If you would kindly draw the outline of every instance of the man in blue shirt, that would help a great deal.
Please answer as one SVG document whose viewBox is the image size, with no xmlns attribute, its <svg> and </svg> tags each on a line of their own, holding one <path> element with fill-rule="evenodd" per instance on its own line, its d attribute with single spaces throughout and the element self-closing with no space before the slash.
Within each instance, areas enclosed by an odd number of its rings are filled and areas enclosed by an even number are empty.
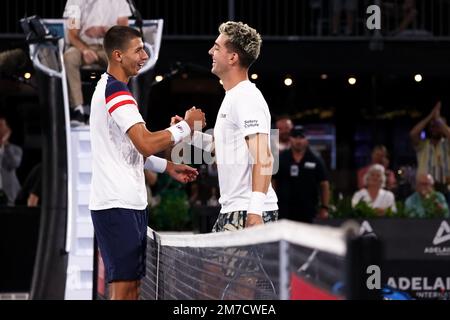
<svg viewBox="0 0 450 320">
<path fill-rule="evenodd" d="M 405 209 L 411 217 L 416 217 L 420 218 L 429 217 L 449 217 L 449 211 L 446 200 L 443 194 L 434 190 L 434 182 L 433 177 L 429 174 L 419 173 L 416 178 L 416 192 L 407 198 L 405 204 Z"/>
</svg>

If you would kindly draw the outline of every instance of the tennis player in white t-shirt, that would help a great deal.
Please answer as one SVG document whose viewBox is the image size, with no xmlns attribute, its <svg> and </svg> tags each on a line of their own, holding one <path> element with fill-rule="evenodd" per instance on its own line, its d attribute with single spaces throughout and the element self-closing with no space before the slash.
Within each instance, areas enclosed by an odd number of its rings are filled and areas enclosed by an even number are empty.
<svg viewBox="0 0 450 320">
<path fill-rule="evenodd" d="M 259 89 L 248 79 L 248 69 L 258 57 L 262 40 L 256 30 L 243 23 L 230 21 L 220 25 L 219 30 L 220 34 L 208 54 L 212 57 L 212 73 L 217 75 L 221 80 L 226 93 L 218 113 L 214 129 L 214 137 L 197 131 L 194 133 L 191 144 L 208 151 L 215 151 L 218 173 L 220 192 L 219 202 L 221 206 L 220 214 L 214 226 L 213 231 L 235 230 L 276 220 L 278 216 L 277 197 L 271 185 L 273 159 L 270 149 L 270 139 L 271 117 L 268 106 Z M 176 115 L 172 120 L 172 124 L 183 119 Z"/>
<path fill-rule="evenodd" d="M 106 278 L 110 286 L 111 299 L 138 299 L 140 280 L 145 275 L 146 265 L 147 197 L 144 178 L 144 168 L 159 172 L 166 172 L 180 182 L 191 182 L 197 177 L 197 170 L 183 164 L 175 164 L 153 155 L 190 136 L 195 121 L 205 125 L 205 116 L 201 110 L 193 108 L 187 111 L 184 120 L 164 130 L 153 132 L 148 131 L 138 109 L 139 107 L 127 86 L 130 77 L 135 76 L 148 59 L 140 34 L 137 30 L 126 26 L 114 26 L 105 34 L 104 45 L 108 58 L 108 69 L 98 82 L 92 98 L 90 120 L 92 151 L 92 177 L 89 207 L 99 248 L 105 265 Z"/>
</svg>

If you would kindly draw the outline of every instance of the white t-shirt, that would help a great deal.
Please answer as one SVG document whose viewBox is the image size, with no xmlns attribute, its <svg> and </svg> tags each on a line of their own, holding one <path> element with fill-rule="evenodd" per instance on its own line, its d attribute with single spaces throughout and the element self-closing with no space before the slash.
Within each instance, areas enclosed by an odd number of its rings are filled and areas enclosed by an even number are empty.
<svg viewBox="0 0 450 320">
<path fill-rule="evenodd" d="M 252 161 L 245 137 L 257 133 L 268 134 L 270 139 L 271 117 L 268 106 L 263 96 L 253 83 L 247 80 L 241 82 L 227 92 L 218 113 L 214 130 L 214 139 L 220 190 L 220 195 L 221 213 L 225 213 L 243 210 L 247 211 L 252 191 Z M 277 197 L 271 185 L 269 186 L 263 211 L 278 210 Z"/>
<path fill-rule="evenodd" d="M 111 75 L 104 73 L 98 82 L 91 101 L 90 128 L 93 164 L 89 210 L 100 210 L 112 208 L 121 208 L 141 210 L 147 207 L 147 196 L 144 177 L 144 165 L 143 156 L 139 153 L 126 133 L 130 127 L 137 123 L 145 123 L 138 109 L 137 104 L 125 83 L 117 80 Z"/>
<path fill-rule="evenodd" d="M 396 207 L 394 194 L 388 190 L 380 189 L 376 198 L 373 202 L 367 189 L 363 188 L 355 193 L 352 198 L 352 207 L 354 207 L 361 201 L 366 202 L 371 208 L 375 208 L 386 209 L 391 208 L 393 212 L 397 211 Z"/>
<path fill-rule="evenodd" d="M 80 38 L 88 45 L 103 45 L 103 38 L 92 38 L 86 35 L 85 31 L 91 27 L 96 26 L 104 26 L 111 27 L 117 24 L 118 17 L 130 17 L 132 14 L 128 4 L 125 0 L 67 0 L 67 1 L 63 15 L 64 18 L 73 18 L 80 22 L 79 26 L 67 26 L 68 28 L 73 27 L 80 29 Z"/>
</svg>

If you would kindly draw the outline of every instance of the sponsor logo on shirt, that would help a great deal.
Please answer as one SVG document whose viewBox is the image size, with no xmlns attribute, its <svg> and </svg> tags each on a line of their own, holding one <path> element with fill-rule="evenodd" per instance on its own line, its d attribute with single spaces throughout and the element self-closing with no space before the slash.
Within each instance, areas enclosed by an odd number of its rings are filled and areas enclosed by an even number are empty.
<svg viewBox="0 0 450 320">
<path fill-rule="evenodd" d="M 257 127 L 259 126 L 258 120 L 245 120 L 244 123 L 244 128 Z"/>
<path fill-rule="evenodd" d="M 218 116 L 221 118 L 226 118 L 227 115 L 223 113 L 222 113 Z"/>
<path fill-rule="evenodd" d="M 176 128 L 180 131 L 178 132 L 183 133 L 184 131 L 183 127 L 180 125 L 176 125 Z"/>
</svg>

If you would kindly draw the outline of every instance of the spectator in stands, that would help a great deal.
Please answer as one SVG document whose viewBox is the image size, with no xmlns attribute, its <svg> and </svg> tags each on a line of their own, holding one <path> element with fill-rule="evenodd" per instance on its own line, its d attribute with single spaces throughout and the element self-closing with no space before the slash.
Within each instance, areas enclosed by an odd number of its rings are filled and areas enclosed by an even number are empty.
<svg viewBox="0 0 450 320">
<path fill-rule="evenodd" d="M 213 207 L 217 207 L 220 205 L 218 201 L 219 197 L 220 197 L 218 192 L 217 187 L 213 186 L 211 188 L 210 194 L 211 193 L 210 197 L 207 201 L 207 206 Z"/>
<path fill-rule="evenodd" d="M 283 151 L 280 155 L 278 172 L 273 177 L 273 184 L 279 199 L 279 218 L 303 222 L 312 223 L 316 217 L 324 218 L 328 217 L 328 209 L 330 193 L 329 181 L 325 167 L 322 160 L 311 151 L 302 126 L 295 126 L 291 132 L 291 149 Z"/>
<path fill-rule="evenodd" d="M 332 11 L 333 15 L 332 22 L 332 35 L 336 35 L 340 34 L 340 20 L 342 12 L 345 10 L 346 16 L 346 22 L 345 35 L 350 35 L 353 33 L 354 23 L 354 19 L 356 10 L 357 2 L 356 0 L 331 0 L 332 7 Z"/>
<path fill-rule="evenodd" d="M 396 31 L 397 34 L 401 34 L 404 31 L 408 29 L 415 28 L 414 23 L 416 22 L 417 12 L 416 7 L 415 0 L 406 0 L 403 2 L 402 9 L 402 19 Z"/>
<path fill-rule="evenodd" d="M 104 36 L 109 28 L 115 25 L 128 25 L 128 17 L 132 15 L 126 0 L 93 0 L 89 1 L 73 0 L 68 0 L 65 7 L 63 17 L 67 19 L 67 36 L 70 46 L 64 54 L 64 62 L 67 76 L 69 91 L 69 100 L 71 109 L 71 123 L 73 126 L 84 125 L 87 121 L 87 117 L 85 114 L 80 71 L 80 66 L 97 64 L 106 70 L 108 60 L 102 45 Z"/>
<path fill-rule="evenodd" d="M 202 202 L 200 196 L 199 185 L 197 182 L 193 182 L 190 186 L 190 190 L 189 203 L 191 207 L 194 206 L 201 206 L 202 204 Z"/>
<path fill-rule="evenodd" d="M 400 5 L 398 1 L 388 0 L 384 0 L 382 4 L 382 11 L 384 12 L 383 16 L 385 20 L 383 24 L 387 26 L 383 30 L 387 31 L 393 35 L 404 35 L 408 34 L 404 31 L 413 30 L 417 32 L 416 25 L 418 12 L 416 8 L 415 0 L 406 0 Z"/>
<path fill-rule="evenodd" d="M 405 200 L 405 210 L 409 213 L 411 217 L 416 217 L 420 218 L 429 217 L 449 217 L 449 211 L 446 200 L 443 194 L 434 190 L 434 181 L 432 175 L 425 173 L 419 173 L 416 178 L 416 191 Z"/>
<path fill-rule="evenodd" d="M 12 131 L 5 117 L 0 114 L 0 199 L 3 199 L 4 204 L 13 205 L 17 195 L 21 187 L 15 171 L 21 164 L 23 152 L 21 147 L 11 143 L 9 141 Z"/>
<path fill-rule="evenodd" d="M 393 171 L 388 169 L 389 161 L 387 148 L 383 145 L 377 145 L 372 149 L 371 159 L 371 163 L 368 165 L 358 170 L 357 177 L 358 175 L 358 189 L 361 189 L 365 187 L 364 182 L 364 177 L 367 172 L 371 166 L 375 164 L 379 164 L 383 165 L 385 169 L 386 181 L 386 189 L 392 191 L 396 189 L 397 183 L 395 175 Z"/>
<path fill-rule="evenodd" d="M 446 198 L 448 204 L 450 196 L 449 188 L 450 184 L 450 128 L 447 126 L 445 118 L 441 117 L 440 113 L 441 107 L 441 103 L 439 100 L 428 116 L 415 125 L 410 132 L 410 136 L 417 155 L 417 165 L 418 163 L 417 173 L 425 174 L 430 173 L 434 181 L 436 190 L 442 192 Z M 421 139 L 422 130 L 427 129 L 425 138 Z"/>
<path fill-rule="evenodd" d="M 273 145 L 278 147 L 276 149 L 280 152 L 290 148 L 291 144 L 290 133 L 293 127 L 293 124 L 291 119 L 287 116 L 283 116 L 279 118 L 278 118 L 276 122 L 276 127 L 279 131 L 279 141 L 275 141 Z"/>
<path fill-rule="evenodd" d="M 285 150 L 290 149 L 291 145 L 290 137 L 290 133 L 293 127 L 293 123 L 289 116 L 281 116 L 276 120 L 275 125 L 279 133 L 275 134 L 271 133 L 270 140 L 271 138 L 271 149 L 273 156 L 274 162 L 273 166 L 274 174 L 279 167 L 279 156 L 281 152 Z"/>
<path fill-rule="evenodd" d="M 375 164 L 370 166 L 364 177 L 364 183 L 365 187 L 355 193 L 352 199 L 352 207 L 356 207 L 358 203 L 362 201 L 366 203 L 375 210 L 378 215 L 383 216 L 389 209 L 393 212 L 397 212 L 394 194 L 389 191 L 384 189 L 386 180 L 385 169 L 383 165 L 379 164 Z"/>
<path fill-rule="evenodd" d="M 41 205 L 42 201 L 41 195 L 42 193 L 42 164 L 40 163 L 35 165 L 30 172 L 27 177 L 20 191 L 17 196 L 15 204 L 18 205 L 25 205 L 29 207 L 36 207 Z"/>
</svg>

